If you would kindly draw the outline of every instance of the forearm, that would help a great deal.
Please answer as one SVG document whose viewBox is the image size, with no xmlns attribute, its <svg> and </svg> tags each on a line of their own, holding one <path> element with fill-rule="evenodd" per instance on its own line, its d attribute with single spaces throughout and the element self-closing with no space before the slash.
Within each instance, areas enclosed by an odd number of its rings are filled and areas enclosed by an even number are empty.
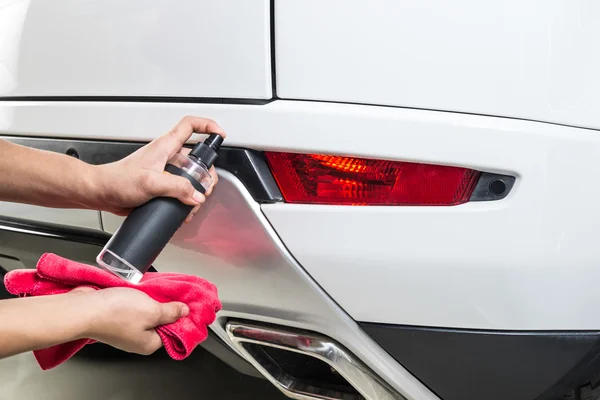
<svg viewBox="0 0 600 400">
<path fill-rule="evenodd" d="M 65 294 L 4 300 L 0 301 L 0 359 L 21 353 L 48 347 L 85 337 L 91 318 L 85 293 L 67 293 Z"/>
<path fill-rule="evenodd" d="M 77 159 L 66 155 L 29 148 L 0 140 L 0 201 L 7 201 L 59 208 L 94 208 L 98 206 L 92 201 L 96 197 L 97 185 L 96 168 Z"/>
</svg>

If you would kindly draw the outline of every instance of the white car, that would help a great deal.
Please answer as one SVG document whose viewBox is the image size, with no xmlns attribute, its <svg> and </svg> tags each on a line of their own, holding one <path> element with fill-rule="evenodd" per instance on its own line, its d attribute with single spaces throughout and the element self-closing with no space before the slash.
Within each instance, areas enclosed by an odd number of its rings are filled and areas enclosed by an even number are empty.
<svg viewBox="0 0 600 400">
<path fill-rule="evenodd" d="M 598 399 L 600 363 L 600 186 L 595 185 L 600 166 L 600 8 L 595 1 L 531 0 L 480 1 L 338 0 L 168 0 L 88 1 L 0 0 L 0 131 L 3 138 L 28 146 L 62 152 L 96 165 L 116 161 L 163 133 L 186 114 L 214 118 L 228 133 L 217 164 L 221 181 L 194 221 L 181 229 L 155 263 L 156 270 L 200 275 L 216 284 L 224 307 L 211 327 L 213 352 L 242 371 L 250 363 L 285 394 L 296 399 L 519 400 Z M 123 218 L 88 210 L 56 210 L 0 203 L 0 264 L 5 269 L 32 267 L 44 251 L 91 263 Z"/>
</svg>

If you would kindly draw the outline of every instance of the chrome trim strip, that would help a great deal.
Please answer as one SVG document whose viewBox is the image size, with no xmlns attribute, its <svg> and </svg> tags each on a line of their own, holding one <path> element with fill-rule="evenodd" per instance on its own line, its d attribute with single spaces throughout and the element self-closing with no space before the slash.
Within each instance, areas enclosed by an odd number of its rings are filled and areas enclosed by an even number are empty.
<svg viewBox="0 0 600 400">
<path fill-rule="evenodd" d="M 0 230 L 13 232 L 33 235 L 40 236 L 56 238 L 62 238 L 62 236 L 57 234 L 50 233 L 33 230 L 26 229 L 14 227 L 12 226 L 4 225 L 0 223 Z"/>
<path fill-rule="evenodd" d="M 0 215 L 0 231 L 10 232 L 30 235 L 50 238 L 63 240 L 71 242 L 103 246 L 111 236 L 105 232 L 93 229 L 35 221 L 12 217 L 8 216 Z"/>
<path fill-rule="evenodd" d="M 382 400 L 405 399 L 400 394 L 396 392 L 370 369 L 346 349 L 331 339 L 321 335 L 279 328 L 261 326 L 236 322 L 227 322 L 226 329 L 228 336 L 242 355 L 284 394 L 292 399 L 303 400 L 325 399 L 329 400 L 342 399 L 359 399 L 359 396 L 350 396 L 331 390 L 315 392 L 313 387 L 303 383 L 275 367 L 269 370 L 243 344 L 251 343 L 280 349 L 297 353 L 316 358 L 328 364 L 343 377 L 367 400 Z"/>
</svg>

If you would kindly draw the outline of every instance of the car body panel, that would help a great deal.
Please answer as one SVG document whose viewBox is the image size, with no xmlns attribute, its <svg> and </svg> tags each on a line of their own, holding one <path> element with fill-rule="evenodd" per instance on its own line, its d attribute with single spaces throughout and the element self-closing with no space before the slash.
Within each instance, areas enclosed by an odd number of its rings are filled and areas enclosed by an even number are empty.
<svg viewBox="0 0 600 400">
<path fill-rule="evenodd" d="M 212 115 L 228 131 L 228 145 L 253 148 L 333 153 L 464 166 L 484 171 L 508 173 L 518 177 L 509 197 L 497 202 L 471 203 L 455 207 L 349 207 L 278 204 L 262 205 L 263 212 L 299 263 L 352 317 L 360 321 L 480 329 L 598 329 L 600 321 L 594 317 L 597 248 L 594 244 L 595 221 L 600 217 L 596 202 L 600 189 L 588 183 L 594 180 L 600 137 L 596 131 L 535 122 L 450 113 L 368 106 L 288 101 L 278 101 L 262 106 L 222 105 L 184 105 L 89 103 L 20 103 L 0 108 L 13 116 L 0 129 L 18 134 L 41 132 L 50 136 L 81 136 L 106 139 L 117 137 L 138 141 L 151 140 L 181 114 Z M 557 292 L 568 289 L 571 294 L 568 299 L 556 296 Z M 574 197 L 578 202 L 577 208 L 565 208 Z"/>
<path fill-rule="evenodd" d="M 482 114 L 545 121 L 600 129 L 600 81 L 596 78 L 600 66 L 600 9 L 595 1 L 529 0 L 509 0 L 494 2 L 470 0 L 416 2 L 408 0 L 307 0 L 303 1 L 276 1 L 275 18 L 277 93 L 281 98 L 375 104 Z"/>
<path fill-rule="evenodd" d="M 0 90 L 0 96 L 154 96 L 271 99 L 270 5 L 268 0 L 191 1 L 175 2 L 164 0 L 106 1 L 94 0 L 82 1 L 62 0 L 50 2 L 42 0 L 9 1 L 0 13 Z"/>
</svg>

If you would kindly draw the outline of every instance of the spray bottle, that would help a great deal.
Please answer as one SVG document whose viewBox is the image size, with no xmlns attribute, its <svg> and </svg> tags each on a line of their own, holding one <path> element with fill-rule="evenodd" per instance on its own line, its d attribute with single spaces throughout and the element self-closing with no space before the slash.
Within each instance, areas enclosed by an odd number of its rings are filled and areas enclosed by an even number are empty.
<svg viewBox="0 0 600 400">
<path fill-rule="evenodd" d="M 132 283 L 137 284 L 182 224 L 194 206 L 182 203 L 178 199 L 169 197 L 157 197 L 136 208 L 131 212 L 100 253 L 96 260 L 101 267 Z M 205 193 L 212 183 L 209 170 L 218 157 L 217 153 L 223 141 L 222 135 L 212 134 L 203 142 L 196 144 L 187 156 L 177 153 L 166 165 L 165 172 L 188 179 L 198 192 Z"/>
</svg>

